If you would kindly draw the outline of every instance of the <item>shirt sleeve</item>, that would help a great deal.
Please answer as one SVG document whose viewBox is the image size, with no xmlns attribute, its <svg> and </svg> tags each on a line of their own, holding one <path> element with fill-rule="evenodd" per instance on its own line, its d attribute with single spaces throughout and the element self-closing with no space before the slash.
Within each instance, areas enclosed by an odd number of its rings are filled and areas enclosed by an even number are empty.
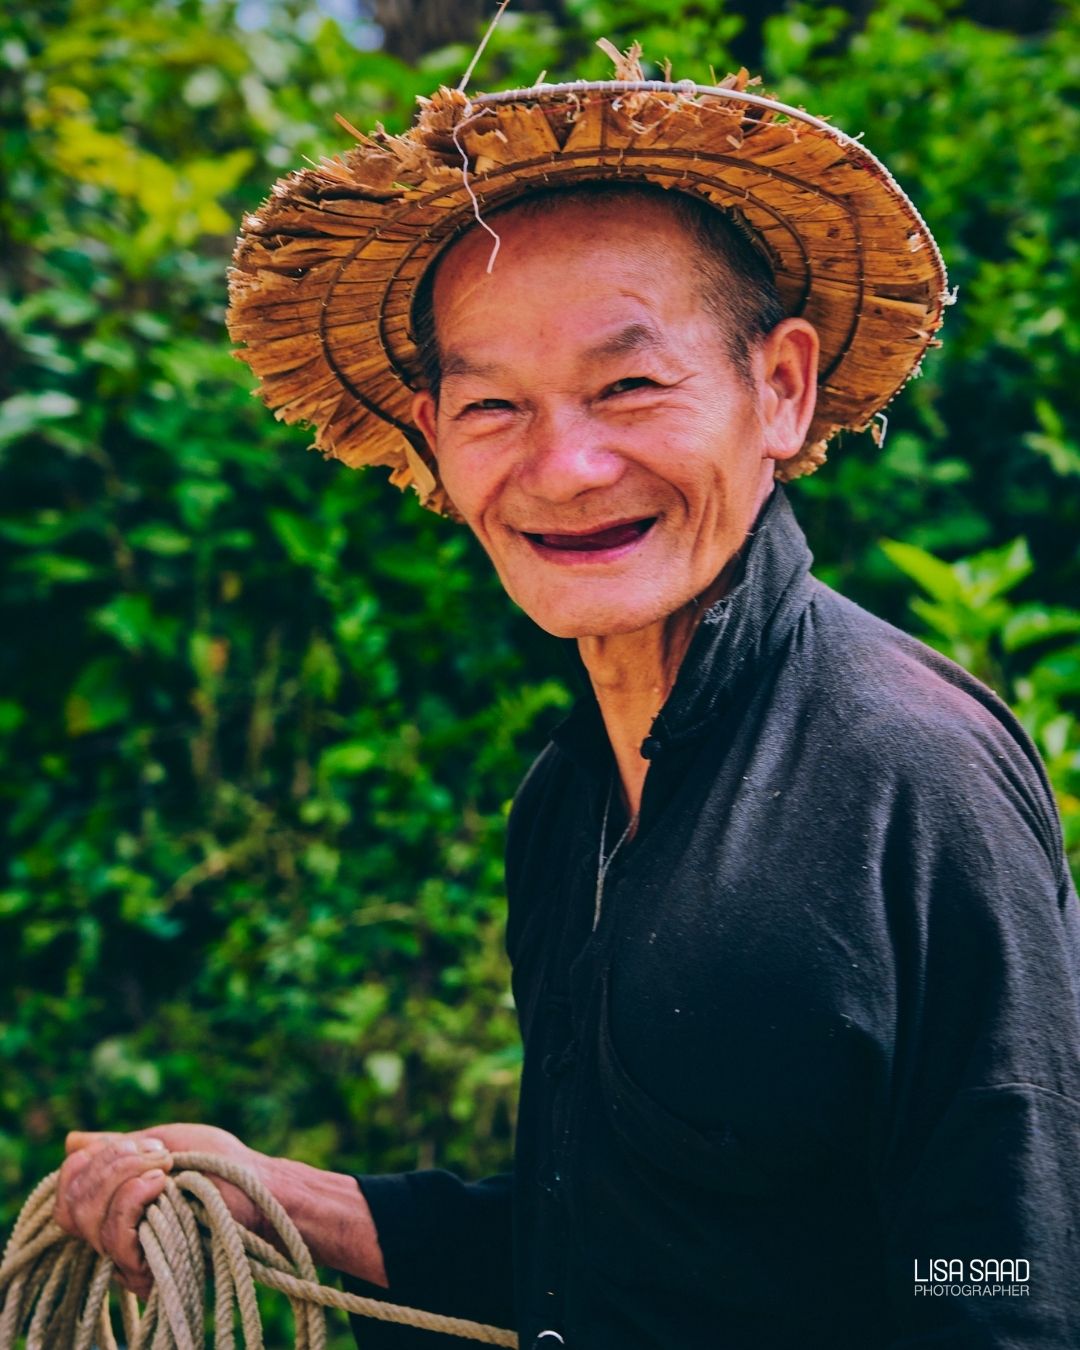
<svg viewBox="0 0 1080 1350">
<path fill-rule="evenodd" d="M 1064 862 L 1052 797 L 1015 746 L 991 743 L 951 747 L 901 808 L 885 879 L 893 897 L 899 1007 L 891 1109 L 880 1155 L 879 1189 L 890 1314 L 890 1350 L 1070 1350 L 1080 1334 L 1080 911 Z"/>
<path fill-rule="evenodd" d="M 1076 1273 L 1080 1267 L 1080 1104 L 1033 1084 L 1015 1082 L 957 1094 L 893 1204 L 889 1234 L 889 1275 L 894 1334 L 889 1350 L 1073 1350 L 1080 1325 L 1080 1295 Z"/>
<path fill-rule="evenodd" d="M 469 1183 L 446 1171 L 432 1170 L 357 1178 L 371 1211 L 385 1262 L 390 1287 L 386 1289 L 344 1276 L 345 1287 L 364 1296 L 503 1327 L 514 1326 L 511 1205 L 512 1177 L 507 1173 Z M 474 1341 L 354 1316 L 353 1329 L 362 1350 L 428 1350 L 475 1345 Z"/>
</svg>

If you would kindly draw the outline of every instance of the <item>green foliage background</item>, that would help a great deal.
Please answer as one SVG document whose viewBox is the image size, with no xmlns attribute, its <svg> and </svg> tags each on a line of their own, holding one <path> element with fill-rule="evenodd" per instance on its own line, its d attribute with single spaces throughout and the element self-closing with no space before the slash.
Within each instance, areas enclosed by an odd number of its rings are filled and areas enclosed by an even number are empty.
<svg viewBox="0 0 1080 1350">
<path fill-rule="evenodd" d="M 402 128 L 415 94 L 460 77 L 474 42 L 428 55 L 417 70 L 354 44 L 309 4 L 269 0 L 245 27 L 233 0 L 43 0 L 0 19 L 5 287 L 0 306 L 0 547 L 5 640 L 0 651 L 0 807 L 6 858 L 0 884 L 0 1225 L 57 1157 L 68 1127 L 122 1128 L 175 1117 L 217 1122 L 261 1148 L 344 1169 L 395 1169 L 435 1163 L 480 1173 L 509 1159 L 518 1055 L 502 945 L 502 824 L 515 783 L 569 699 L 563 653 L 510 609 L 469 537 L 369 476 L 325 464 L 250 397 L 248 372 L 230 357 L 223 329 L 224 272 L 238 220 L 285 170 L 349 144 L 332 116 Z M 1020 713 L 1051 767 L 1074 865 L 1080 865 L 1080 326 L 1079 5 L 1069 0 L 1052 31 L 1029 39 L 977 27 L 942 0 L 885 0 L 858 29 L 840 9 L 796 4 L 766 25 L 766 86 L 857 132 L 891 165 L 938 236 L 960 299 L 924 372 L 891 410 L 886 444 L 850 436 L 821 473 L 792 490 L 826 581 L 931 640 L 995 685 Z M 508 12 L 474 80 L 482 88 L 607 70 L 594 39 L 643 40 L 648 59 L 671 59 L 676 75 L 708 80 L 741 20 L 726 4 L 568 0 L 565 25 Z"/>
</svg>

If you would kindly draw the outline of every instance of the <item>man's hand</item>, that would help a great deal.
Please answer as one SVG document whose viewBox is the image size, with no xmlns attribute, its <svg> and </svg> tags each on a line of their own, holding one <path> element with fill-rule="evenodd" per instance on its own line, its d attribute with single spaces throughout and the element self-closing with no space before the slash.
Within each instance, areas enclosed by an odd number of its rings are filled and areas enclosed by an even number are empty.
<svg viewBox="0 0 1080 1350">
<path fill-rule="evenodd" d="M 124 1134 L 71 1132 L 66 1139 L 67 1158 L 61 1169 L 55 1211 L 56 1222 L 66 1231 L 87 1241 L 95 1250 L 113 1259 L 121 1283 L 144 1299 L 151 1289 L 151 1279 L 137 1234 L 146 1209 L 164 1190 L 173 1152 L 199 1151 L 223 1155 L 259 1173 L 266 1159 L 225 1130 L 199 1124 L 171 1124 Z M 212 1177 L 237 1222 L 256 1230 L 260 1216 L 246 1194 L 228 1183 Z"/>
<path fill-rule="evenodd" d="M 138 1238 L 138 1229 L 147 1208 L 164 1190 L 173 1152 L 204 1152 L 226 1157 L 252 1170 L 291 1216 L 317 1262 L 385 1287 L 388 1283 L 378 1238 L 368 1206 L 354 1177 L 313 1168 L 302 1163 L 259 1153 L 225 1130 L 205 1125 L 174 1123 L 128 1133 L 71 1132 L 66 1139 L 67 1157 L 60 1172 L 55 1218 L 59 1226 L 114 1260 L 121 1283 L 141 1298 L 147 1297 L 153 1284 Z M 211 1177 L 236 1221 L 271 1241 L 276 1235 L 265 1230 L 264 1219 L 245 1193 L 226 1181 Z"/>
</svg>

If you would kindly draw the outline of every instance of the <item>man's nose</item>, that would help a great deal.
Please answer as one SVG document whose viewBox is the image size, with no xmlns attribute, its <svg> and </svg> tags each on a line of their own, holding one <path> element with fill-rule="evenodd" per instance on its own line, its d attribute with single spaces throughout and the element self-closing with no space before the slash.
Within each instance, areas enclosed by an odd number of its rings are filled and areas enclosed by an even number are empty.
<svg viewBox="0 0 1080 1350">
<path fill-rule="evenodd" d="M 622 474 L 626 464 L 611 442 L 610 430 L 598 424 L 583 411 L 575 409 L 542 409 L 535 416 L 527 434 L 518 475 L 521 487 L 533 497 L 552 502 L 566 502 L 586 492 L 615 485 Z"/>
</svg>

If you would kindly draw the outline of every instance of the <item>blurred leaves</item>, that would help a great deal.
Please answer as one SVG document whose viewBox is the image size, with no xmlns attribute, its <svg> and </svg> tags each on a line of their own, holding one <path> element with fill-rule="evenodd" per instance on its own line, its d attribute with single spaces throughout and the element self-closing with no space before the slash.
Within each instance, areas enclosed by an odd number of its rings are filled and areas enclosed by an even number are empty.
<svg viewBox="0 0 1080 1350">
<path fill-rule="evenodd" d="M 912 599 L 911 608 L 924 625 L 926 641 L 994 687 L 1009 703 L 1043 755 L 1061 806 L 1067 851 L 1076 871 L 1080 862 L 1080 609 L 1048 606 L 1037 602 L 1017 603 L 1011 596 L 1031 574 L 1034 566 L 1026 540 L 1022 539 L 949 564 L 914 546 L 883 540 L 882 549 L 896 567 L 916 582 L 926 596 Z"/>
<path fill-rule="evenodd" d="M 536 721 L 566 698 L 530 673 L 541 643 L 508 608 L 478 549 L 381 481 L 330 467 L 264 412 L 224 338 L 225 268 L 238 221 L 285 168 L 346 145 L 332 112 L 401 125 L 426 78 L 343 40 L 337 26 L 299 5 L 270 5 L 253 31 L 232 3 L 90 5 L 75 0 L 4 15 L 3 154 L 7 191 L 0 208 L 5 284 L 0 304 L 0 582 L 9 641 L 0 648 L 0 806 L 7 856 L 0 897 L 0 1171 L 4 1220 L 37 1174 L 53 1169 L 64 1130 L 79 1123 L 117 1128 L 166 1116 L 218 1120 L 256 1143 L 341 1167 L 413 1167 L 423 1155 L 472 1171 L 506 1166 L 513 1127 L 515 1031 L 502 946 L 501 845 L 507 800 L 543 735 Z"/>
</svg>

